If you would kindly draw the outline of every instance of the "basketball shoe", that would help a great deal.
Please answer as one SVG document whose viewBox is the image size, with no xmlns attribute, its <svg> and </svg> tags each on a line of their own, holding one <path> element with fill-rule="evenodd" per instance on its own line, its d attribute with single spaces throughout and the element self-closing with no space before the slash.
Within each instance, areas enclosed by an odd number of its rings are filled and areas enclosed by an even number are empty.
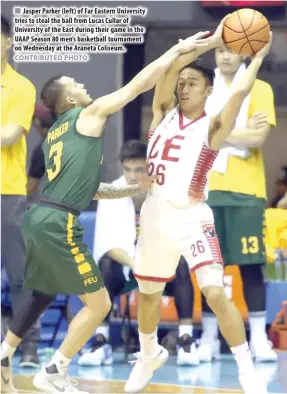
<svg viewBox="0 0 287 394">
<path fill-rule="evenodd" d="M 135 393 L 143 391 L 146 386 L 148 385 L 152 378 L 154 371 L 159 368 L 162 367 L 167 360 L 169 355 L 168 351 L 166 349 L 159 345 L 159 352 L 157 356 L 150 358 L 145 357 L 144 359 L 140 353 L 136 353 L 135 355 L 137 359 L 131 362 L 135 364 L 133 369 L 126 384 L 124 389 L 126 393 Z"/>
</svg>

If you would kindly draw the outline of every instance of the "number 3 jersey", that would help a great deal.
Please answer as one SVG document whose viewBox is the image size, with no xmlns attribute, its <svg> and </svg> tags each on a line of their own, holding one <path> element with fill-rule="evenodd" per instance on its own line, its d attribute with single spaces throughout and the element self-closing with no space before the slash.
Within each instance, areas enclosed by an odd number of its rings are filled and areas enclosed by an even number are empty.
<svg viewBox="0 0 287 394">
<path fill-rule="evenodd" d="M 43 144 L 43 149 L 45 160 L 45 175 L 42 196 L 55 202 L 61 203 L 70 207 L 78 211 L 85 209 L 89 205 L 98 189 L 100 182 L 100 171 L 102 159 L 103 145 L 103 135 L 99 138 L 84 136 L 77 132 L 76 127 L 76 123 L 83 108 L 74 108 L 63 113 L 50 129 Z"/>
<path fill-rule="evenodd" d="M 177 206 L 186 206 L 201 201 L 205 201 L 208 195 L 207 176 L 218 153 L 209 148 L 208 137 L 210 118 L 203 114 L 195 120 L 185 119 L 177 106 L 170 112 L 156 129 L 150 132 L 148 148 L 148 161 L 149 175 L 157 175 L 158 179 L 153 184 L 150 192 L 153 196 L 162 198 L 167 201 L 171 202 Z"/>
</svg>

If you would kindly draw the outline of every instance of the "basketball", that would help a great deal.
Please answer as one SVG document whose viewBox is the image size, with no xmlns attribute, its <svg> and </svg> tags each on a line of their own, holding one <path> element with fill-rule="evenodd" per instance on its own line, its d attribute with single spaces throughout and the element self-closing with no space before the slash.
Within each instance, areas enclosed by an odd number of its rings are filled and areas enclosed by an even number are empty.
<svg viewBox="0 0 287 394">
<path fill-rule="evenodd" d="M 225 45 L 235 53 L 245 56 L 253 56 L 269 41 L 270 26 L 268 21 L 263 14 L 255 10 L 246 8 L 233 12 L 225 22 L 223 30 L 223 38 Z"/>
</svg>

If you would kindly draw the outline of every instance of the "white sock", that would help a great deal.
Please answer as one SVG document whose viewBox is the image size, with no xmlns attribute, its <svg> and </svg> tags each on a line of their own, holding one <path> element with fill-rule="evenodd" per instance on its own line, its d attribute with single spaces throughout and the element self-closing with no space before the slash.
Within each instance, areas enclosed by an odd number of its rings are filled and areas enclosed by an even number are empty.
<svg viewBox="0 0 287 394">
<path fill-rule="evenodd" d="M 109 339 L 109 325 L 103 325 L 99 326 L 96 330 L 96 335 L 98 334 L 102 334 L 108 341 Z"/>
<path fill-rule="evenodd" d="M 250 338 L 250 342 L 257 342 L 263 339 L 263 340 L 266 339 L 266 312 L 264 311 L 262 312 L 254 312 L 249 313 L 249 318 L 250 332 L 251 336 Z"/>
<path fill-rule="evenodd" d="M 203 313 L 202 316 L 202 321 L 203 331 L 201 339 L 205 342 L 209 343 L 214 340 L 218 339 L 218 325 L 216 316 L 211 314 L 207 314 Z"/>
<path fill-rule="evenodd" d="M 141 333 L 139 330 L 139 340 L 141 349 L 141 353 L 143 357 L 152 357 L 156 356 L 159 350 L 159 347 L 157 333 L 157 328 L 153 333 L 147 334 Z"/>
<path fill-rule="evenodd" d="M 191 324 L 180 324 L 179 327 L 179 337 L 181 337 L 186 334 L 190 335 L 192 338 L 193 332 L 193 325 Z"/>
<path fill-rule="evenodd" d="M 239 370 L 239 374 L 249 373 L 254 370 L 254 367 L 251 354 L 248 343 L 246 341 L 244 344 L 234 347 L 230 348 L 237 363 Z"/>
<path fill-rule="evenodd" d="M 1 345 L 1 352 L 0 350 L 1 356 L 1 360 L 2 360 L 8 356 L 9 359 L 11 360 L 15 351 L 16 351 L 16 348 L 12 347 L 7 343 L 4 340 Z"/>
<path fill-rule="evenodd" d="M 49 363 L 48 362 L 47 368 L 54 364 L 57 366 L 58 371 L 60 371 L 60 369 L 67 369 L 72 360 L 67 358 L 63 355 L 61 353 L 58 349 L 56 352 Z"/>
</svg>

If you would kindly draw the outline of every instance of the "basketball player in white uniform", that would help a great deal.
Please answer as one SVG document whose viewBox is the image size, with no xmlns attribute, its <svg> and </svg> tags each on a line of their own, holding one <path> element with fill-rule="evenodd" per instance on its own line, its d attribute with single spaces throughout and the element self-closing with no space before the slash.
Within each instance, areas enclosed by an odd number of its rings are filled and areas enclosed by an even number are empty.
<svg viewBox="0 0 287 394">
<path fill-rule="evenodd" d="M 232 130 L 243 100 L 250 92 L 261 64 L 271 47 L 271 41 L 259 52 L 255 55 L 245 74 L 234 90 L 233 94 L 220 114 L 213 118 L 208 118 L 204 112 L 205 102 L 212 89 L 214 75 L 213 71 L 197 63 L 189 64 L 201 54 L 212 48 L 222 45 L 222 22 L 216 32 L 209 40 L 208 47 L 197 48 L 192 52 L 182 55 L 176 60 L 156 87 L 153 105 L 154 118 L 152 124 L 148 149 L 149 175 L 157 175 L 157 181 L 153 183 L 141 212 L 140 235 L 137 250 L 134 273 L 139 285 L 139 301 L 138 320 L 141 351 L 137 355 L 134 368 L 125 386 L 125 392 L 138 392 L 143 390 L 152 378 L 154 370 L 162 366 L 168 357 L 168 352 L 157 343 L 157 328 L 160 318 L 159 308 L 161 295 L 166 282 L 172 279 L 175 273 L 180 256 L 183 255 L 197 278 L 198 284 L 208 303 L 218 319 L 220 330 L 228 343 L 239 367 L 239 379 L 245 394 L 264 394 L 268 392 L 256 375 L 247 343 L 243 321 L 237 309 L 225 296 L 223 285 L 223 263 L 214 224 L 212 211 L 204 201 L 207 199 L 207 177 L 222 143 Z M 174 101 L 173 95 L 176 88 L 179 105 L 170 110 Z"/>
</svg>

